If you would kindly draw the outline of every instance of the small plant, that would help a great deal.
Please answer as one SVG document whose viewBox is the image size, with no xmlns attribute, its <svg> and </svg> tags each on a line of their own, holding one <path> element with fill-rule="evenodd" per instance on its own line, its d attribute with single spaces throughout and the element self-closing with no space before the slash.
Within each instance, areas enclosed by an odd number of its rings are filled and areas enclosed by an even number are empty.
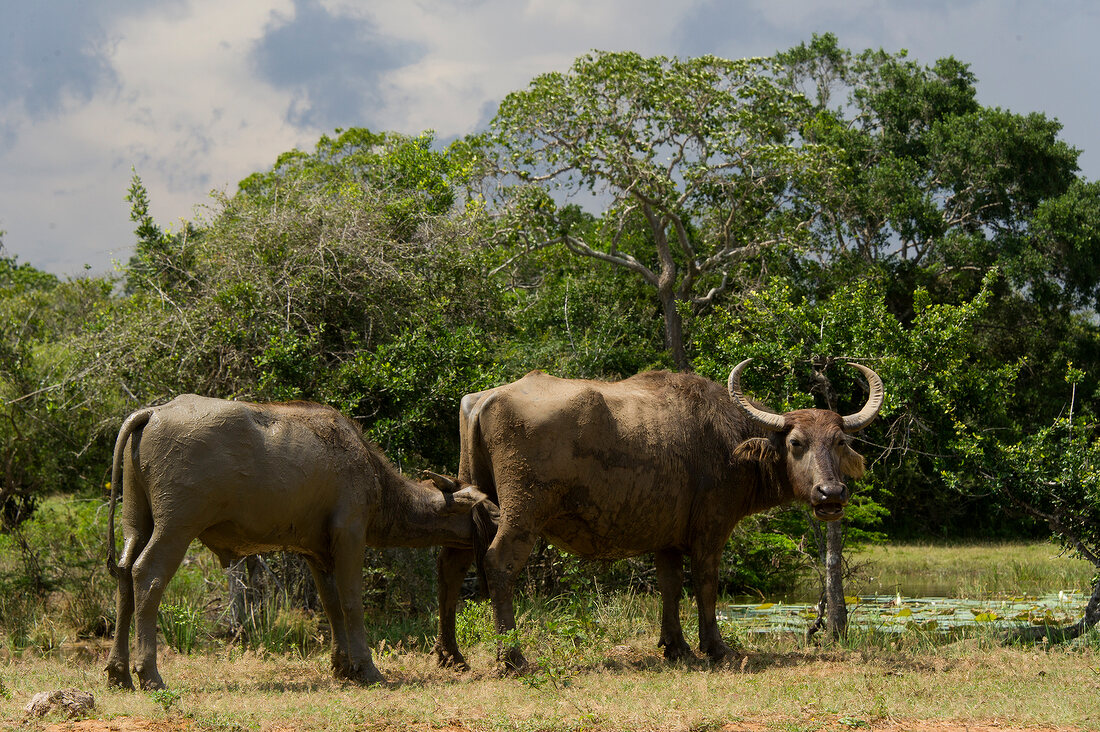
<svg viewBox="0 0 1100 732">
<path fill-rule="evenodd" d="M 163 634 L 168 645 L 178 652 L 189 656 L 197 646 L 199 637 L 205 631 L 205 622 L 201 612 L 197 609 L 179 605 L 169 604 L 162 604 L 158 610 L 158 620 Z"/>
<path fill-rule="evenodd" d="M 460 646 L 472 646 L 494 636 L 491 603 L 487 600 L 477 602 L 471 601 L 466 602 L 456 617 L 456 637 Z"/>
<path fill-rule="evenodd" d="M 183 694 L 180 691 L 169 689 L 162 689 L 148 692 L 150 698 L 160 706 L 165 714 L 170 714 L 173 707 L 177 706 Z"/>
<path fill-rule="evenodd" d="M 320 616 L 297 608 L 287 607 L 288 598 L 283 597 L 274 601 L 268 606 L 258 608 L 244 620 L 244 633 L 249 645 L 269 653 L 289 653 L 303 658 L 324 646 L 324 639 L 320 631 Z"/>
</svg>

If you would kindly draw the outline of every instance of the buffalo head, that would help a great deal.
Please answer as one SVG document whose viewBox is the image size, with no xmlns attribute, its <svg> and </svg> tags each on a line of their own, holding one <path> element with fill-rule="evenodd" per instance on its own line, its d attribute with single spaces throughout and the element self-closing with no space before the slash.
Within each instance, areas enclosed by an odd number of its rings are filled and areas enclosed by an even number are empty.
<svg viewBox="0 0 1100 732">
<path fill-rule="evenodd" d="M 863 373 L 869 384 L 869 397 L 863 408 L 855 414 L 843 416 L 829 410 L 807 409 L 777 414 L 757 406 L 744 396 L 740 387 L 740 373 L 752 359 L 747 359 L 736 366 L 729 376 L 728 389 L 732 399 L 754 423 L 771 433 L 770 438 L 756 438 L 745 442 L 737 449 L 741 454 L 766 452 L 776 464 L 780 477 L 791 484 L 795 495 L 809 502 L 817 519 L 828 521 L 841 519 L 850 494 L 844 478 L 860 478 L 864 471 L 864 458 L 851 448 L 851 434 L 865 428 L 877 415 L 885 398 L 882 379 L 871 369 L 856 363 L 849 364 Z"/>
</svg>

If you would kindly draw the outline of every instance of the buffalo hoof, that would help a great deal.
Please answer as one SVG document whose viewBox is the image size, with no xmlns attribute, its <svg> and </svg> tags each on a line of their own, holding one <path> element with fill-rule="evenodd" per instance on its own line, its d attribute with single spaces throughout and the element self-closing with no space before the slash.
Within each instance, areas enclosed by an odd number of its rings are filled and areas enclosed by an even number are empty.
<svg viewBox="0 0 1100 732">
<path fill-rule="evenodd" d="M 158 672 L 154 671 L 150 674 L 142 674 L 139 670 L 138 674 L 139 678 L 139 686 L 142 691 L 151 691 L 164 690 L 166 686 Z"/>
<path fill-rule="evenodd" d="M 659 645 L 664 645 L 664 650 L 663 654 L 665 659 L 671 662 L 686 661 L 694 660 L 695 656 L 690 647 L 682 638 L 678 643 L 662 643 Z"/>
<path fill-rule="evenodd" d="M 498 655 L 498 660 L 503 662 L 503 670 L 506 675 L 521 675 L 527 670 L 529 666 L 528 662 L 518 647 L 512 647 Z"/>
<path fill-rule="evenodd" d="M 368 660 L 365 664 L 356 664 L 339 671 L 334 670 L 334 674 L 337 678 L 349 681 L 356 684 L 364 686 L 372 686 L 384 683 L 385 679 L 375 666 L 372 661 Z"/>
<path fill-rule="evenodd" d="M 449 650 L 437 645 L 433 649 L 434 656 L 435 654 L 437 666 L 441 668 L 448 668 L 463 672 L 469 671 L 470 667 L 461 653 L 456 650 Z"/>
<path fill-rule="evenodd" d="M 347 654 L 339 650 L 334 650 L 331 655 L 331 667 L 336 678 L 349 678 L 352 673 L 352 665 Z"/>
<path fill-rule="evenodd" d="M 106 668 L 108 676 L 108 687 L 115 688 L 119 688 L 132 691 L 134 690 L 134 685 L 131 677 L 127 669 L 114 664 L 109 664 Z"/>
<path fill-rule="evenodd" d="M 740 658 L 736 652 L 724 643 L 713 644 L 709 649 L 701 649 L 712 663 L 718 664 L 725 663 L 731 663 Z"/>
</svg>

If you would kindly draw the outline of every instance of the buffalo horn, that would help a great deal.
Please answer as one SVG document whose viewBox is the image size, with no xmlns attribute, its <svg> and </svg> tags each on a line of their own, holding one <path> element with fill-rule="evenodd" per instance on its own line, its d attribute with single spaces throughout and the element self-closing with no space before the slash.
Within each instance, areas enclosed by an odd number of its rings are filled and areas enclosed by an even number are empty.
<svg viewBox="0 0 1100 732">
<path fill-rule="evenodd" d="M 882 380 L 875 371 L 858 363 L 850 362 L 847 364 L 861 371 L 868 381 L 869 393 L 868 399 L 864 407 L 857 413 L 843 417 L 843 430 L 850 433 L 858 431 L 869 425 L 875 418 L 880 410 L 884 400 L 884 388 Z"/>
<path fill-rule="evenodd" d="M 424 469 L 421 473 L 422 478 L 431 480 L 437 489 L 444 493 L 455 493 L 463 487 L 460 482 L 447 476 L 441 475 Z"/>
<path fill-rule="evenodd" d="M 785 420 L 783 416 L 754 406 L 744 395 L 740 387 L 740 375 L 742 371 L 753 359 L 749 358 L 743 361 L 733 368 L 728 379 L 728 390 L 731 397 L 757 424 L 770 431 L 778 431 L 783 429 L 785 425 Z"/>
</svg>

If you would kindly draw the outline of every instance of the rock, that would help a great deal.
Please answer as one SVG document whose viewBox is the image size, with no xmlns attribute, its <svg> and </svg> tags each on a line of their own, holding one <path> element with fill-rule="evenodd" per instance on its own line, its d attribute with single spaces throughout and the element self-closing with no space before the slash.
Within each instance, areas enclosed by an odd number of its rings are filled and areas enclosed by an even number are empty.
<svg viewBox="0 0 1100 732">
<path fill-rule="evenodd" d="M 36 693 L 24 710 L 28 716 L 41 717 L 56 709 L 61 709 L 69 718 L 85 715 L 95 707 L 94 697 L 91 693 L 75 689 L 63 689 L 53 691 Z"/>
</svg>

